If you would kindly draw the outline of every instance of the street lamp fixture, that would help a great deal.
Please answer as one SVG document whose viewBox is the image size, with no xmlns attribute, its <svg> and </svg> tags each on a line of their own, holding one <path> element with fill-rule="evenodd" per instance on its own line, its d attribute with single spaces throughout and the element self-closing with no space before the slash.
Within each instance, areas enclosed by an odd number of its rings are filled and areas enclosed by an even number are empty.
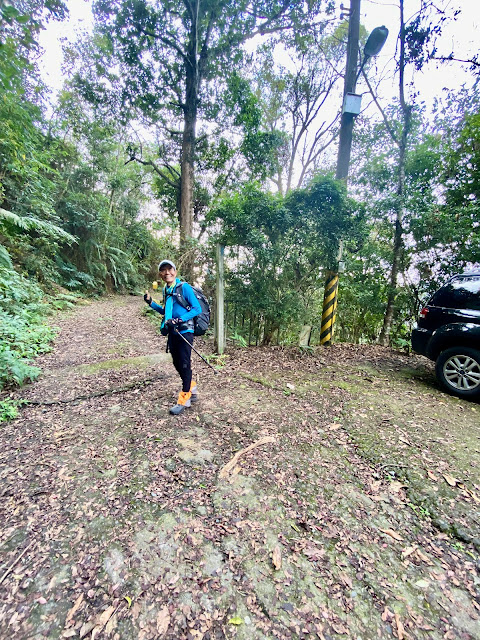
<svg viewBox="0 0 480 640">
<path fill-rule="evenodd" d="M 355 81 L 355 85 L 365 65 L 370 58 L 376 56 L 380 52 L 384 45 L 388 36 L 389 31 L 384 25 L 373 29 L 368 38 L 363 50 L 363 59 L 357 74 Z M 361 94 L 357 94 L 354 92 L 346 92 L 344 99 L 344 103 L 342 113 L 346 113 L 355 116 L 359 115 L 361 108 Z"/>
<path fill-rule="evenodd" d="M 383 24 L 382 26 L 374 28 L 370 34 L 364 47 L 363 54 L 363 60 L 357 75 L 356 81 L 359 78 L 364 66 L 369 59 L 378 55 L 385 44 L 389 31 Z"/>
</svg>

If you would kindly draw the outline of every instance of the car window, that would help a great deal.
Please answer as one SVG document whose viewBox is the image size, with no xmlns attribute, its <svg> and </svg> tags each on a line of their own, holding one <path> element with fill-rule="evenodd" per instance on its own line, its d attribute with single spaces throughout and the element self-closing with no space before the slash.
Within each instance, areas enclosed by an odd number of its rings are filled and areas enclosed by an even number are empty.
<svg viewBox="0 0 480 640">
<path fill-rule="evenodd" d="M 429 303 L 430 305 L 450 308 L 480 310 L 480 276 L 476 277 L 460 278 L 454 280 L 443 287 L 435 293 Z"/>
</svg>

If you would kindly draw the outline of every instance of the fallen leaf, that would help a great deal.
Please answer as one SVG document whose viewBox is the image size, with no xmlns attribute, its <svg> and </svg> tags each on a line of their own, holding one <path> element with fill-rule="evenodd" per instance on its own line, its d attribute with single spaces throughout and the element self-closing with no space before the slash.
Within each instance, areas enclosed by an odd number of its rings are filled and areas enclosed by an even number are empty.
<svg viewBox="0 0 480 640">
<path fill-rule="evenodd" d="M 332 624 L 332 627 L 336 633 L 340 635 L 344 635 L 348 634 L 348 629 L 344 624 L 340 623 L 335 623 L 337 624 Z"/>
<path fill-rule="evenodd" d="M 157 628 L 157 632 L 162 635 L 166 634 L 167 631 L 170 624 L 170 616 L 169 611 L 167 606 L 164 606 L 157 615 L 156 624 Z"/>
<path fill-rule="evenodd" d="M 447 474 L 443 474 L 443 476 L 446 481 L 449 485 L 453 487 L 457 485 L 458 480 L 452 476 Z"/>
<path fill-rule="evenodd" d="M 103 627 L 108 621 L 113 614 L 116 608 L 112 605 L 102 612 L 96 621 L 96 626 Z"/>
<path fill-rule="evenodd" d="M 409 556 L 416 551 L 417 547 L 415 546 L 411 546 L 413 547 L 409 547 L 403 550 L 401 554 L 403 559 Z"/>
<path fill-rule="evenodd" d="M 406 487 L 407 486 L 399 481 L 392 481 L 389 486 L 389 492 L 394 493 L 398 493 L 401 489 Z"/>
<path fill-rule="evenodd" d="M 353 589 L 353 583 L 350 577 L 346 574 L 342 572 L 340 574 L 339 572 L 339 577 L 345 585 L 349 587 L 351 589 Z"/>
<path fill-rule="evenodd" d="M 427 474 L 431 480 L 438 481 L 438 477 L 432 472 L 433 471 L 427 470 Z"/>
<path fill-rule="evenodd" d="M 81 639 L 87 635 L 95 626 L 94 622 L 90 621 L 83 624 L 80 630 L 80 639 Z"/>
<path fill-rule="evenodd" d="M 428 565 L 433 565 L 433 562 L 424 554 L 417 548 L 416 553 L 417 556 Z"/>
<path fill-rule="evenodd" d="M 478 504 L 480 503 L 480 499 L 469 489 L 462 483 L 458 481 L 457 485 L 462 491 L 465 494 L 469 497 L 470 497 Z"/>
<path fill-rule="evenodd" d="M 133 606 L 131 612 L 132 619 L 135 620 L 137 619 L 141 611 L 141 604 L 137 601 L 136 601 Z"/>
<path fill-rule="evenodd" d="M 391 529 L 385 529 L 379 528 L 379 530 L 396 540 L 398 541 L 402 541 L 403 539 L 403 537 L 398 533 Z"/>
<path fill-rule="evenodd" d="M 384 622 L 389 621 L 391 621 L 393 618 L 393 613 L 389 610 L 387 606 L 385 606 L 383 613 L 382 612 L 381 617 Z"/>
<path fill-rule="evenodd" d="M 106 636 L 110 635 L 117 625 L 117 616 L 113 615 L 109 620 L 106 625 L 105 628 L 105 634 Z"/>
<path fill-rule="evenodd" d="M 128 606 L 128 608 L 130 608 L 132 603 L 132 599 L 128 596 L 124 596 L 124 598 L 127 602 Z"/>
<path fill-rule="evenodd" d="M 395 613 L 395 619 L 397 630 L 397 635 L 399 640 L 403 640 L 405 636 L 404 635 L 404 628 L 398 613 Z"/>
<path fill-rule="evenodd" d="M 243 619 L 237 616 L 235 616 L 228 620 L 228 624 L 230 624 L 238 626 L 244 624 L 244 623 Z"/>
<path fill-rule="evenodd" d="M 327 428 L 330 432 L 331 431 L 337 430 L 341 428 L 341 425 L 337 423 L 332 423 L 327 426 Z"/>
<path fill-rule="evenodd" d="M 73 606 L 68 612 L 66 617 L 66 621 L 68 621 L 73 618 L 73 617 L 80 607 L 83 601 L 84 595 L 83 593 L 78 596 L 78 597 Z"/>
<path fill-rule="evenodd" d="M 281 568 L 282 564 L 281 550 L 279 546 L 277 545 L 274 549 L 272 555 L 272 560 L 274 567 L 277 571 Z"/>
</svg>

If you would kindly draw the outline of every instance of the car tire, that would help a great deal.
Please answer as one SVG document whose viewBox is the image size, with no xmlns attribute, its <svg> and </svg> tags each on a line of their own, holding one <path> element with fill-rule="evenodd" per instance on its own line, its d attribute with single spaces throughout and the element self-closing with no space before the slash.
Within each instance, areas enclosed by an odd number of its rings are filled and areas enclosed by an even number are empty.
<svg viewBox="0 0 480 640">
<path fill-rule="evenodd" d="M 445 390 L 451 394 L 463 398 L 475 398 L 480 397 L 480 351 L 467 347 L 452 347 L 440 353 L 436 361 L 435 369 L 437 378 Z"/>
</svg>

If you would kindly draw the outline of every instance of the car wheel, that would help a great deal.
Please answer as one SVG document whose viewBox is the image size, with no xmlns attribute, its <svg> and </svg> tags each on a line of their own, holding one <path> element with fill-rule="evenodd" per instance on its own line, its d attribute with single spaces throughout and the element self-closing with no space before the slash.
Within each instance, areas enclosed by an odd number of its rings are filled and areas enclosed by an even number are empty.
<svg viewBox="0 0 480 640">
<path fill-rule="evenodd" d="M 437 359 L 435 368 L 437 377 L 442 386 L 450 393 L 459 397 L 468 398 L 480 397 L 480 351 L 466 347 L 454 347 L 441 352 Z"/>
</svg>

